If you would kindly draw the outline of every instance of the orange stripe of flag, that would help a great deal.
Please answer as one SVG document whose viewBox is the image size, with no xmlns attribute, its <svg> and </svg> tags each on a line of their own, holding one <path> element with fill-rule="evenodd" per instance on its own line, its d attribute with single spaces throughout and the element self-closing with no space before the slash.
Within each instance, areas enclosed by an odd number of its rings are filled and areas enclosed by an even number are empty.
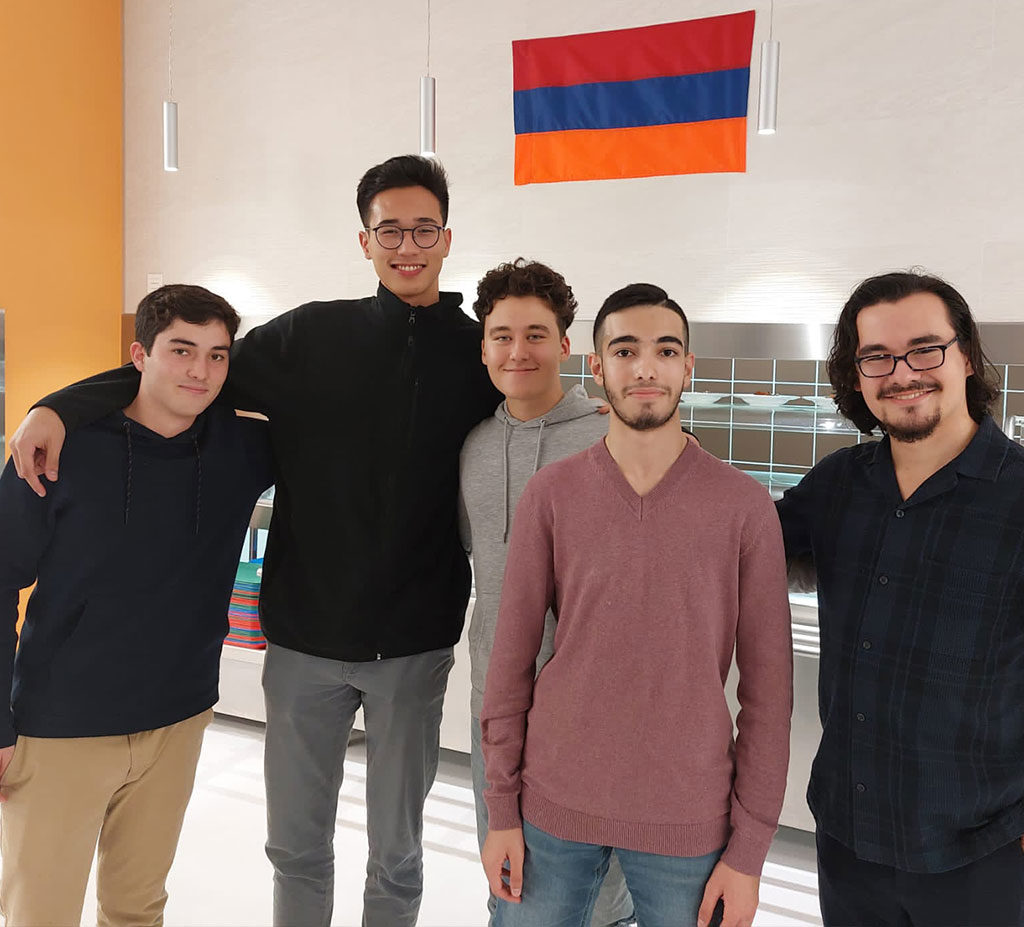
<svg viewBox="0 0 1024 927">
<path fill-rule="evenodd" d="M 746 154 L 746 117 L 710 121 L 610 129 L 520 134 L 515 137 L 515 184 L 638 177 L 676 174 L 744 171 Z"/>
</svg>

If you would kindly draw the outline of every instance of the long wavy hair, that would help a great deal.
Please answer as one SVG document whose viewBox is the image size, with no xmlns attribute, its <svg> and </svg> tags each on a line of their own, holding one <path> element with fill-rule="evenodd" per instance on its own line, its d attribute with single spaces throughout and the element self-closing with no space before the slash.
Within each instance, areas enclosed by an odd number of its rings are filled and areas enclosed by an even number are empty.
<svg viewBox="0 0 1024 927">
<path fill-rule="evenodd" d="M 834 392 L 838 411 L 866 435 L 882 425 L 867 406 L 861 392 L 857 390 L 858 372 L 855 361 L 859 342 L 856 320 L 861 309 L 881 303 L 892 303 L 918 293 L 930 293 L 939 297 L 945 305 L 960 348 L 969 360 L 973 372 L 966 381 L 966 397 L 969 414 L 979 424 L 1000 394 L 998 375 L 983 350 L 977 326 L 966 301 L 956 289 L 938 277 L 910 271 L 889 273 L 865 279 L 853 292 L 844 306 L 836 326 L 827 363 L 827 370 Z"/>
</svg>

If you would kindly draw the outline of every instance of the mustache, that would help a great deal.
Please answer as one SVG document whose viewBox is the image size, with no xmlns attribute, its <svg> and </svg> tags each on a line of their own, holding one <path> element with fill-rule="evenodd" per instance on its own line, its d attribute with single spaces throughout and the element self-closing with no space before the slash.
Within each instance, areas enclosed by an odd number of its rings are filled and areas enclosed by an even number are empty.
<svg viewBox="0 0 1024 927">
<path fill-rule="evenodd" d="M 937 384 L 923 381 L 912 381 L 911 383 L 892 386 L 879 391 L 878 398 L 882 399 L 886 398 L 890 398 L 901 393 L 910 392 L 917 390 L 929 390 L 940 391 L 941 387 Z"/>
</svg>

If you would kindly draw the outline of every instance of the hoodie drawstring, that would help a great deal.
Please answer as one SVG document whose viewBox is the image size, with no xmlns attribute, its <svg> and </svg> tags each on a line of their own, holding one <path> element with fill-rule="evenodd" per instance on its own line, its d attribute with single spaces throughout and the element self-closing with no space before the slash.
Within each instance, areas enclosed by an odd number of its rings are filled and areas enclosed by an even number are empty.
<svg viewBox="0 0 1024 927">
<path fill-rule="evenodd" d="M 509 439 L 510 432 L 508 420 L 504 419 L 503 449 L 503 542 L 507 543 L 509 527 L 509 482 L 508 461 Z"/>
<path fill-rule="evenodd" d="M 124 525 L 128 525 L 132 495 L 133 457 L 133 448 L 130 422 L 124 421 L 122 425 L 126 440 L 126 458 L 127 464 L 126 473 L 124 507 Z M 202 478 L 202 471 L 201 454 L 197 437 L 194 433 L 191 437 L 196 461 L 196 482 L 194 520 L 194 534 L 199 535 L 200 521 Z"/>
<path fill-rule="evenodd" d="M 202 481 L 202 472 L 201 455 L 198 440 L 195 434 L 192 434 L 192 441 L 195 453 L 197 474 L 196 481 L 195 514 L 195 533 L 198 537 L 200 524 L 200 512 Z"/>
<path fill-rule="evenodd" d="M 538 431 L 536 453 L 532 473 L 535 474 L 539 468 L 539 462 L 541 454 L 542 440 L 543 431 L 546 424 L 546 419 L 541 419 Z"/>
<path fill-rule="evenodd" d="M 125 435 L 127 444 L 127 466 L 124 511 L 124 523 L 126 526 L 128 522 L 131 500 L 132 476 L 133 460 L 130 422 L 126 421 L 122 423 Z"/>
<path fill-rule="evenodd" d="M 503 450 L 503 542 L 508 543 L 510 498 L 509 453 L 510 435 L 511 431 L 506 417 L 504 423 Z M 544 428 L 546 424 L 546 419 L 541 419 L 539 424 L 535 457 L 533 464 L 532 474 L 536 474 L 539 467 L 542 448 L 542 439 Z"/>
</svg>

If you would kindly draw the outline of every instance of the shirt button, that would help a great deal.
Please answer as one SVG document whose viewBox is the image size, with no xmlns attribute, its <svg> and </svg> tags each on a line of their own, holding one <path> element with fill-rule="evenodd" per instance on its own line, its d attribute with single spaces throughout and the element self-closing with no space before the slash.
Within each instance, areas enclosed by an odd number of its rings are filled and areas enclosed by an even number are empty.
<svg viewBox="0 0 1024 927">
<path fill-rule="evenodd" d="M 903 518 L 905 514 L 904 510 L 898 508 L 895 512 L 895 517 L 899 518 Z"/>
<path fill-rule="evenodd" d="M 862 793 L 866 792 L 866 786 L 862 783 L 856 783 L 856 790 L 858 793 Z"/>
<path fill-rule="evenodd" d="M 864 713 L 859 712 L 855 715 L 857 722 L 863 722 L 867 719 Z"/>
<path fill-rule="evenodd" d="M 881 575 L 878 580 L 881 585 L 887 585 L 887 584 L 889 580 L 887 576 L 885 575 Z"/>
<path fill-rule="evenodd" d="M 868 640 L 864 640 L 862 643 L 862 648 L 865 650 L 870 650 L 872 646 L 871 642 Z"/>
</svg>

